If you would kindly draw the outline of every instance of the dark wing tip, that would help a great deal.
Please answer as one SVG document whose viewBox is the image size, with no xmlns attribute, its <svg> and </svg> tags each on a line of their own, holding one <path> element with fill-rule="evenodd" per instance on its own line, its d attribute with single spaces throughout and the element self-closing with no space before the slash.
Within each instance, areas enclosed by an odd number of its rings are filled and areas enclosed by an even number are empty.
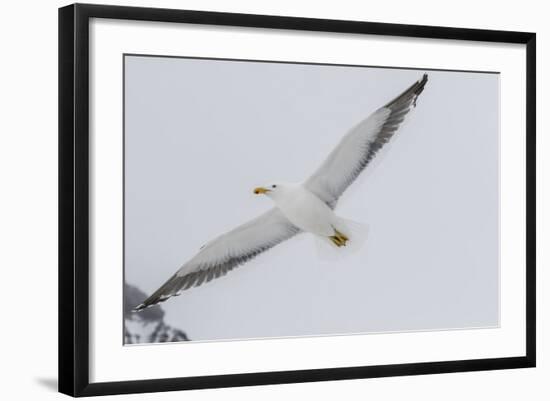
<svg viewBox="0 0 550 401">
<path fill-rule="evenodd" d="M 133 307 L 132 312 L 138 312 L 148 307 L 146 305 L 142 303 L 143 304 L 140 304 L 134 308 Z"/>
<path fill-rule="evenodd" d="M 393 110 L 394 108 L 398 109 L 408 104 L 408 105 L 413 104 L 411 105 L 416 106 L 416 101 L 418 97 L 423 91 L 425 86 L 428 81 L 428 74 L 424 73 L 421 79 L 417 81 L 402 93 L 390 102 L 383 107 L 389 108 Z"/>
<path fill-rule="evenodd" d="M 415 94 L 418 95 L 423 91 L 425 86 L 428 81 L 428 74 L 426 73 L 424 73 L 422 79 L 417 82 L 417 87 L 415 91 Z"/>
<path fill-rule="evenodd" d="M 428 74 L 424 72 L 422 79 L 418 81 L 416 85 L 415 86 L 414 95 L 415 95 L 413 103 L 414 107 L 416 107 L 416 101 L 418 97 L 422 92 L 423 91 L 425 86 L 428 81 Z"/>
<path fill-rule="evenodd" d="M 163 302 L 174 296 L 179 296 L 179 291 L 178 293 L 165 295 L 160 295 L 154 294 L 147 299 L 142 303 L 135 307 L 132 311 L 134 312 L 138 312 L 142 310 L 153 306 Z"/>
</svg>

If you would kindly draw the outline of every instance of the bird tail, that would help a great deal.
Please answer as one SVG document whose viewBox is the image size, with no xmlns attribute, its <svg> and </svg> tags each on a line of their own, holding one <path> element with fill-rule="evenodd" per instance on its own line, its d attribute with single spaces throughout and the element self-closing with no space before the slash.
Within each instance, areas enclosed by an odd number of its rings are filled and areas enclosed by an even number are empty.
<svg viewBox="0 0 550 401">
<path fill-rule="evenodd" d="M 328 237 L 320 236 L 316 236 L 316 242 L 318 254 L 321 259 L 336 260 L 357 252 L 362 248 L 368 238 L 369 226 L 366 224 L 338 217 L 334 225 L 334 235 Z"/>
</svg>

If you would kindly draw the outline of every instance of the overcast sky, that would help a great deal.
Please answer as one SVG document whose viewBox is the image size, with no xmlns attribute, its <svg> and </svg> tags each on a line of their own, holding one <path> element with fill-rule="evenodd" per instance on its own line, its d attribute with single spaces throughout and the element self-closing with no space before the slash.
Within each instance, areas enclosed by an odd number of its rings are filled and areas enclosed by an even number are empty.
<svg viewBox="0 0 550 401">
<path fill-rule="evenodd" d="M 497 326 L 499 297 L 498 264 L 498 208 L 499 74 L 429 71 L 429 81 L 407 121 L 377 159 L 346 192 L 335 210 L 339 215 L 369 224 L 369 239 L 360 252 L 337 261 L 321 260 L 309 235 L 304 234 L 283 243 L 222 278 L 185 292 L 163 304 L 166 322 L 184 330 L 192 340 L 205 340 Z M 125 273 L 127 282 L 150 294 L 164 282 L 206 242 L 272 207 L 269 198 L 252 195 L 253 187 L 273 181 L 300 181 L 312 174 L 349 128 L 410 86 L 424 71 L 415 70 L 263 63 L 126 56 L 125 63 L 126 90 L 125 117 Z"/>
</svg>

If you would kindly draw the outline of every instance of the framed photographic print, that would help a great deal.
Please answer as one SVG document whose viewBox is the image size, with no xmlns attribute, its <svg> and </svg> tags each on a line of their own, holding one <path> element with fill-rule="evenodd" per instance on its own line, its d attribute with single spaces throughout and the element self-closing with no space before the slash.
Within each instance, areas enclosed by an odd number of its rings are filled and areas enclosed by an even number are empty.
<svg viewBox="0 0 550 401">
<path fill-rule="evenodd" d="M 208 12 L 77 4 L 59 9 L 59 390 L 65 394 L 83 396 L 529 367 L 535 367 L 535 34 L 531 33 Z"/>
</svg>

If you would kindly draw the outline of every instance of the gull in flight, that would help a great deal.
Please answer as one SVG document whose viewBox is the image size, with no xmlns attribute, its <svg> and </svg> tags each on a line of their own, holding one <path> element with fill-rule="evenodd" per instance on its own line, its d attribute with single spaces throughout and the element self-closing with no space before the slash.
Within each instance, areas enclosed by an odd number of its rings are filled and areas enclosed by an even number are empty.
<svg viewBox="0 0 550 401">
<path fill-rule="evenodd" d="M 138 311 L 178 295 L 184 290 L 195 287 L 224 275 L 233 269 L 246 263 L 258 255 L 302 232 L 308 232 L 321 239 L 337 250 L 343 250 L 356 240 L 350 222 L 336 215 L 334 209 L 339 198 L 365 168 L 383 146 L 395 133 L 411 108 L 415 107 L 417 99 L 423 90 L 429 78 L 425 73 L 423 77 L 394 99 L 360 122 L 348 132 L 315 173 L 302 183 L 294 184 L 273 183 L 254 189 L 254 193 L 269 196 L 276 206 L 254 219 L 208 242 L 167 281 L 149 297 L 133 310 Z"/>
</svg>

